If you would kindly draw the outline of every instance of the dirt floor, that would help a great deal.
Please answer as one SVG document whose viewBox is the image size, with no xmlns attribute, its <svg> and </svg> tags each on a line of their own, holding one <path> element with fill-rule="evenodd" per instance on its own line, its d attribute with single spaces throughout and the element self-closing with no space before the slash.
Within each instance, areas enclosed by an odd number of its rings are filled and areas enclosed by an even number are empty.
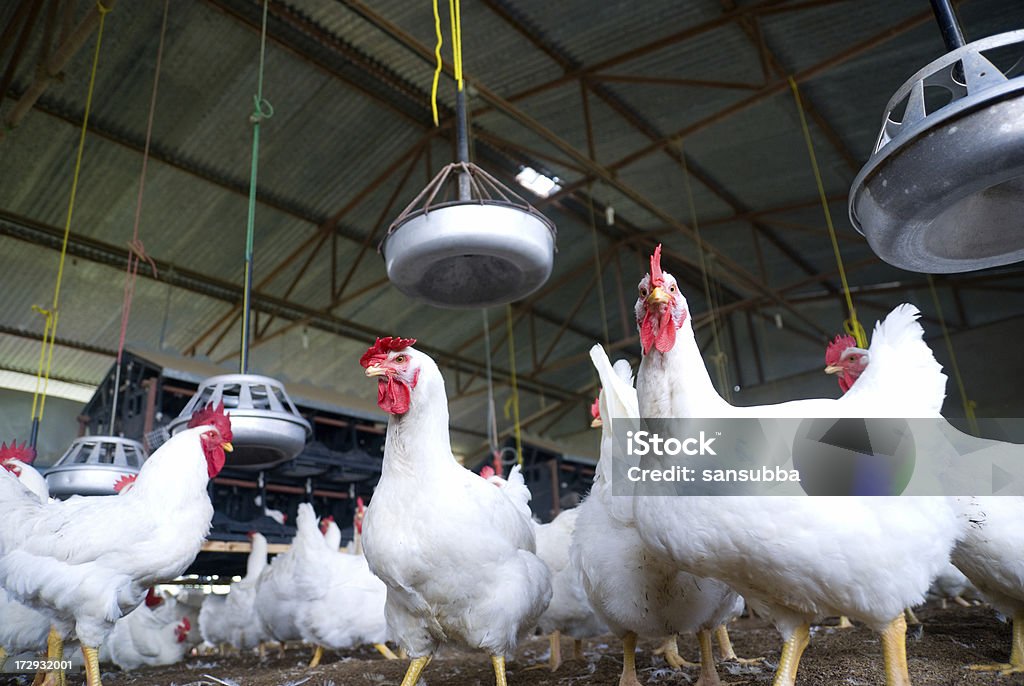
<svg viewBox="0 0 1024 686">
<path fill-rule="evenodd" d="M 223 658 L 215 656 L 191 657 L 184 664 L 126 672 L 103 671 L 103 686 L 399 686 L 407 663 L 403 661 L 386 661 L 373 649 L 326 654 L 320 667 L 310 671 L 304 669 L 312 653 L 308 648 L 289 649 L 283 658 L 271 655 L 261 663 L 256 656 Z M 923 626 L 916 637 L 909 638 L 907 648 L 911 677 L 916 686 L 1024 686 L 1023 674 L 1000 677 L 996 673 L 967 671 L 967 664 L 1006 661 L 1010 645 L 1010 627 L 998 621 L 992 609 L 982 607 L 966 608 L 952 606 L 946 611 L 933 606 L 918 610 Z M 799 686 L 881 686 L 884 682 L 878 636 L 860 626 L 844 631 L 821 625 L 812 629 L 812 641 L 802 660 L 798 680 Z M 611 636 L 585 642 L 585 663 L 568 660 L 553 674 L 546 668 L 547 638 L 531 638 L 522 644 L 518 658 L 508 666 L 509 686 L 562 686 L 617 685 L 622 663 L 619 643 Z M 768 686 L 779 655 L 779 638 L 773 627 L 757 619 L 743 618 L 729 628 L 737 654 L 743 657 L 765 656 L 764 665 L 748 666 L 725 662 L 719 664 L 719 673 L 724 685 Z M 426 669 L 420 686 L 490 686 L 495 682 L 488 658 L 481 654 L 448 653 L 437 657 Z M 695 669 L 676 671 L 669 668 L 662 658 L 652 654 L 653 642 L 641 642 L 637 660 L 638 676 L 644 685 L 692 685 L 698 676 Z M 681 654 L 692 661 L 698 657 L 695 638 L 683 636 L 678 640 Z M 562 639 L 563 657 L 572 657 L 572 640 Z M 84 680 L 77 674 L 69 678 L 69 686 L 79 686 Z M 544 668 L 528 669 L 543 663 Z"/>
</svg>

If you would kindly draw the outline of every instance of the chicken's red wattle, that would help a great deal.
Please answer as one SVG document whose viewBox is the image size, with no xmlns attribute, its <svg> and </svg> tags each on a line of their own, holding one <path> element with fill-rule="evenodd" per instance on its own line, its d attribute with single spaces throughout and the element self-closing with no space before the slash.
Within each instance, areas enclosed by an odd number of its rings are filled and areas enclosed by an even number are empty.
<svg viewBox="0 0 1024 686">
<path fill-rule="evenodd" d="M 401 415 L 408 412 L 411 399 L 411 390 L 407 385 L 391 376 L 380 379 L 378 386 L 378 406 L 386 412 L 396 415 Z"/>
</svg>

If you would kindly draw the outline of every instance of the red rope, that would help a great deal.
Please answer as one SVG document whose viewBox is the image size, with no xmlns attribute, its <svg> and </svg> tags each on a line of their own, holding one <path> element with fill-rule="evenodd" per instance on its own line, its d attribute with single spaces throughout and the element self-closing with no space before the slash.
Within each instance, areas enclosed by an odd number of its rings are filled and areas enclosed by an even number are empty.
<svg viewBox="0 0 1024 686">
<path fill-rule="evenodd" d="M 169 0 L 165 0 L 157 56 L 154 81 L 148 115 L 142 166 L 140 177 L 134 219 L 132 239 L 129 243 L 129 255 L 127 264 L 120 332 L 117 354 L 118 370 L 122 361 L 127 329 L 139 266 L 142 261 L 146 261 L 150 266 L 154 278 L 158 277 L 156 265 L 153 259 L 147 255 L 142 241 L 139 236 L 142 203 L 158 89 L 162 60 L 169 5 Z"/>
</svg>

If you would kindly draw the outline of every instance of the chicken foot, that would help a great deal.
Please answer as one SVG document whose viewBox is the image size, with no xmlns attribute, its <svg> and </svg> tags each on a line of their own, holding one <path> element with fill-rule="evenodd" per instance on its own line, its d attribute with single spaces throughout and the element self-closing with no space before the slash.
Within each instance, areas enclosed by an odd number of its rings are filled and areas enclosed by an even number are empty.
<svg viewBox="0 0 1024 686">
<path fill-rule="evenodd" d="M 315 649 L 314 653 L 310 662 L 307 667 L 307 669 L 312 669 L 318 666 L 322 659 L 324 651 L 323 646 L 318 644 Z"/>
<path fill-rule="evenodd" d="M 771 686 L 795 686 L 798 667 L 800 659 L 809 642 L 809 625 L 805 623 L 797 627 L 791 636 L 785 641 L 777 670 Z"/>
<path fill-rule="evenodd" d="M 712 640 L 712 631 L 704 629 L 697 632 L 698 641 L 700 648 L 700 675 L 695 686 L 720 686 L 721 682 L 717 673 L 713 651 Z"/>
<path fill-rule="evenodd" d="M 415 686 L 419 680 L 421 673 L 430 660 L 430 656 L 424 656 L 415 658 L 411 661 L 404 677 L 400 686 Z"/>
<path fill-rule="evenodd" d="M 619 686 L 641 686 L 636 674 L 635 663 L 635 656 L 637 636 L 632 632 L 628 632 L 622 637 L 623 649 L 623 670 L 620 677 Z"/>
<path fill-rule="evenodd" d="M 911 686 L 906 654 L 906 619 L 905 614 L 901 613 L 890 623 L 882 633 L 881 638 L 886 679 L 886 686 Z"/>
<path fill-rule="evenodd" d="M 733 661 L 743 665 L 758 664 L 764 662 L 765 657 L 747 658 L 741 658 L 737 656 L 733 647 L 726 625 L 723 624 L 715 629 L 715 635 L 719 645 L 719 649 L 722 661 Z"/>
<path fill-rule="evenodd" d="M 1012 624 L 1012 643 L 1010 659 L 1009 663 L 986 664 L 970 665 L 969 669 L 976 671 L 998 671 L 1002 677 L 1012 674 L 1024 673 L 1024 611 L 1018 611 L 1014 613 Z"/>
<path fill-rule="evenodd" d="M 673 669 L 680 670 L 684 668 L 696 668 L 700 664 L 690 662 L 681 657 L 678 651 L 677 640 L 675 635 L 670 635 L 654 652 L 655 655 L 663 655 L 665 660 Z"/>
<path fill-rule="evenodd" d="M 101 682 L 98 655 L 98 648 L 95 648 L 82 645 L 82 652 L 85 659 L 85 666 L 86 686 L 102 686 Z"/>
</svg>

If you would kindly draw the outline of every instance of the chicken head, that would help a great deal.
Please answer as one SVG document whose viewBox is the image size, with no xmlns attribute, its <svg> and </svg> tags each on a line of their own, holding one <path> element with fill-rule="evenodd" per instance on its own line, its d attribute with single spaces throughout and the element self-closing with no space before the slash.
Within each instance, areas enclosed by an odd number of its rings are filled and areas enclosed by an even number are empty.
<svg viewBox="0 0 1024 686">
<path fill-rule="evenodd" d="M 824 371 L 829 374 L 836 374 L 841 388 L 844 393 L 848 391 L 867 367 L 869 360 L 868 351 L 856 346 L 856 341 L 851 335 L 837 335 L 835 339 L 828 345 L 825 356 L 826 366 Z"/>
<path fill-rule="evenodd" d="M 202 432 L 201 437 L 202 450 L 206 458 L 209 478 L 215 477 L 224 466 L 226 459 L 226 452 L 230 452 L 233 448 L 231 442 L 233 438 L 231 427 L 230 416 L 225 412 L 223 400 L 216 407 L 211 403 L 204 408 L 194 412 L 188 424 L 188 428 L 208 427 L 207 431 Z"/>
<path fill-rule="evenodd" d="M 360 364 L 364 367 L 366 376 L 378 378 L 378 407 L 392 415 L 402 415 L 409 411 L 412 390 L 416 387 L 420 371 L 420 365 L 415 351 L 410 348 L 417 340 L 397 337 L 384 337 L 377 340 L 360 359 Z"/>
<path fill-rule="evenodd" d="M 677 330 L 682 327 L 688 317 L 688 306 L 678 287 L 675 277 L 661 269 L 661 246 L 659 243 L 650 260 L 650 270 L 638 284 L 639 296 L 635 306 L 636 321 L 639 329 L 642 348 L 645 355 L 654 347 L 660 352 L 667 352 L 674 347 Z"/>
</svg>

